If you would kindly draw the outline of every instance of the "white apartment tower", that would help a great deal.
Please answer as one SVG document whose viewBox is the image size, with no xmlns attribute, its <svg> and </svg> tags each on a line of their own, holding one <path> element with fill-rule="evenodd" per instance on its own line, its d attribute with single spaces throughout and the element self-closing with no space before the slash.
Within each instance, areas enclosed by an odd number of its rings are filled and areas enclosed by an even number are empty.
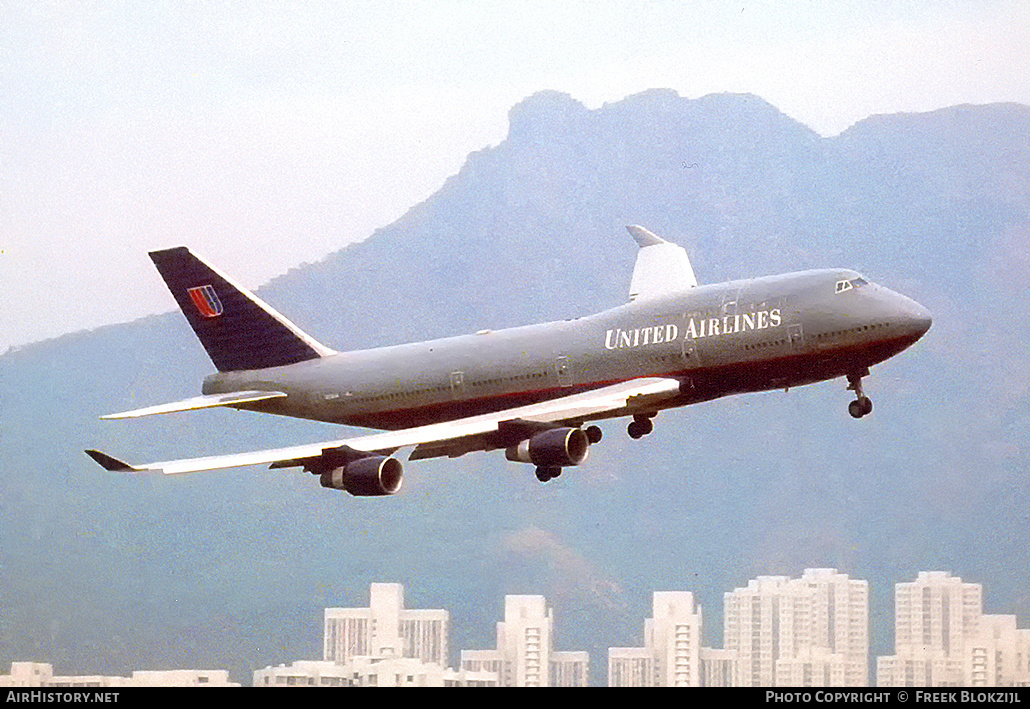
<svg viewBox="0 0 1030 709">
<path fill-rule="evenodd" d="M 916 582 L 896 584 L 895 607 L 895 637 L 897 650 L 919 649 L 951 655 L 961 653 L 964 643 L 964 638 L 975 630 L 982 615 L 982 588 L 980 584 L 966 583 L 946 572 L 919 572 Z"/>
<path fill-rule="evenodd" d="M 833 569 L 806 569 L 800 579 L 791 579 L 785 576 L 763 576 L 749 582 L 748 587 L 724 594 L 724 641 L 726 650 L 735 652 L 737 657 L 737 681 L 746 686 L 866 686 L 868 681 L 869 614 L 868 583 L 862 580 L 853 580 Z"/>
<path fill-rule="evenodd" d="M 742 685 L 738 678 L 739 672 L 739 660 L 735 652 L 728 650 L 703 647 L 700 653 L 702 676 L 702 686 L 709 687 L 733 687 Z"/>
<path fill-rule="evenodd" d="M 738 681 L 744 686 L 775 686 L 775 663 L 779 656 L 779 602 L 789 578 L 785 576 L 761 576 L 749 582 L 747 588 L 740 588 L 724 594 L 724 644 L 726 649 L 735 652 L 738 658 Z"/>
<path fill-rule="evenodd" d="M 553 613 L 542 596 L 526 595 L 507 595 L 505 599 L 504 621 L 497 623 L 497 649 L 482 651 L 462 650 L 461 665 L 464 671 L 498 671 L 501 686 L 586 686 L 588 679 L 588 654 L 584 652 L 559 652 L 553 650 Z"/>
<path fill-rule="evenodd" d="M 982 616 L 982 588 L 980 584 L 966 583 L 946 572 L 919 572 L 916 581 L 895 584 L 895 655 L 877 657 L 877 686 L 956 686 L 964 684 L 963 671 L 966 638 L 976 632 Z"/>
<path fill-rule="evenodd" d="M 963 671 L 964 685 L 976 687 L 1003 687 L 1030 686 L 1030 629 L 1017 629 L 1015 615 L 982 615 L 975 634 L 966 638 Z"/>
<path fill-rule="evenodd" d="M 896 655 L 877 658 L 877 686 L 970 686 L 985 687 L 1030 686 L 1030 629 L 1017 629 L 1015 615 L 983 615 L 982 610 L 982 588 L 980 584 L 966 583 L 946 572 L 920 572 L 915 582 L 897 584 L 895 602 Z"/>
<path fill-rule="evenodd" d="M 690 592 L 654 592 L 653 597 L 653 617 L 645 619 L 644 632 L 645 648 L 609 648 L 609 686 L 701 686 L 701 645 L 702 612 Z"/>
<path fill-rule="evenodd" d="M 656 661 L 649 648 L 623 647 L 611 647 L 608 651 L 608 687 L 652 687 L 657 686 L 657 674 L 655 670 Z"/>
<path fill-rule="evenodd" d="M 504 657 L 504 673 L 501 681 L 508 686 L 548 686 L 550 677 L 549 667 L 553 628 L 553 612 L 546 606 L 545 599 L 541 596 L 508 595 L 505 599 L 505 620 L 497 625 L 497 647 Z"/>
<path fill-rule="evenodd" d="M 370 604 L 368 608 L 326 608 L 324 618 L 324 660 L 344 664 L 355 657 L 364 656 L 413 658 L 442 667 L 448 667 L 449 612 L 445 610 L 413 610 L 404 608 L 403 586 L 395 583 L 372 583 L 370 590 Z"/>
</svg>

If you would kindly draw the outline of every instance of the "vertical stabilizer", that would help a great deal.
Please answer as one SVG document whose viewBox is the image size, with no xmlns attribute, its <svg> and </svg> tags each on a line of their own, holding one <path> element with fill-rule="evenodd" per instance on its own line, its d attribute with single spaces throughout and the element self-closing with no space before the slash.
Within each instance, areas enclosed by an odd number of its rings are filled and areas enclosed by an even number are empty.
<svg viewBox="0 0 1030 709">
<path fill-rule="evenodd" d="M 630 300 L 653 298 L 696 287 L 698 284 L 685 249 L 678 245 L 664 240 L 641 226 L 632 225 L 625 227 L 640 247 L 634 269 L 630 289 Z"/>
<path fill-rule="evenodd" d="M 229 371 L 256 369 L 287 365 L 332 354 L 332 350 L 319 343 L 250 292 L 182 246 L 149 254 L 180 308 L 218 370 Z"/>
</svg>

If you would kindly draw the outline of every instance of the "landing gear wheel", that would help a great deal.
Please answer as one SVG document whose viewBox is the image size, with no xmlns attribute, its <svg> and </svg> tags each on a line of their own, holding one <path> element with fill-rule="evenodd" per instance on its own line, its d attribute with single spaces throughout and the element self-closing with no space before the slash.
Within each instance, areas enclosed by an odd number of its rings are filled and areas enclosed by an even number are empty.
<svg viewBox="0 0 1030 709">
<path fill-rule="evenodd" d="M 850 415 L 854 418 L 859 419 L 871 413 L 873 406 L 872 401 L 864 395 L 861 379 L 869 374 L 868 368 L 860 373 L 852 374 L 847 377 L 849 383 L 848 390 L 854 391 L 856 395 L 856 399 L 849 404 L 848 409 Z"/>
<path fill-rule="evenodd" d="M 562 469 L 558 466 L 540 466 L 536 468 L 536 477 L 540 482 L 545 483 L 552 479 L 561 475 Z"/>
<path fill-rule="evenodd" d="M 867 397 L 864 396 L 851 402 L 848 407 L 849 414 L 854 418 L 859 419 L 871 413 L 873 406 L 872 401 Z"/>
<path fill-rule="evenodd" d="M 628 425 L 627 430 L 631 438 L 638 439 L 653 432 L 653 423 L 649 416 L 639 415 L 634 415 L 634 420 Z"/>
<path fill-rule="evenodd" d="M 593 444 L 597 443 L 603 438 L 603 432 L 597 425 L 591 425 L 584 430 L 590 443 Z"/>
</svg>

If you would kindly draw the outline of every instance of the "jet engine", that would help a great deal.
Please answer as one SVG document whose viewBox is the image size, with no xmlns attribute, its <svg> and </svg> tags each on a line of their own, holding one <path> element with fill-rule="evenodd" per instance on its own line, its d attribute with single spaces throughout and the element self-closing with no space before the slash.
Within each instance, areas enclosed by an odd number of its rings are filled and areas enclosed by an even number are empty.
<svg viewBox="0 0 1030 709">
<path fill-rule="evenodd" d="M 395 494 L 401 487 L 403 475 L 402 464 L 394 458 L 379 456 L 369 456 L 353 460 L 344 465 L 321 473 L 320 478 L 321 487 L 344 490 L 355 496 L 381 496 Z"/>
<path fill-rule="evenodd" d="M 531 463 L 539 467 L 560 467 L 578 465 L 586 459 L 590 445 L 590 441 L 586 432 L 579 428 L 564 427 L 552 429 L 540 432 L 512 447 L 506 448 L 506 458 L 511 461 Z"/>
</svg>

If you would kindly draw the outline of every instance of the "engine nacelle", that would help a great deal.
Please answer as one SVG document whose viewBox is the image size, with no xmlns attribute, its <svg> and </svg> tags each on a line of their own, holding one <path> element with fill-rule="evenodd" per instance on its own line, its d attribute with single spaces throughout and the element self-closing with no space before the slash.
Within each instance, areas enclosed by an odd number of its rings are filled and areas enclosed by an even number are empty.
<svg viewBox="0 0 1030 709">
<path fill-rule="evenodd" d="M 578 465 L 586 459 L 590 444 L 587 434 L 581 428 L 555 428 L 538 433 L 514 446 L 506 448 L 506 458 L 511 461 L 531 463 L 539 467 L 561 467 Z"/>
<path fill-rule="evenodd" d="M 355 496 L 381 496 L 395 494 L 401 487 L 403 475 L 403 465 L 394 458 L 379 456 L 369 456 L 351 461 L 345 465 L 322 473 L 319 480 L 323 487 L 344 490 Z"/>
</svg>

